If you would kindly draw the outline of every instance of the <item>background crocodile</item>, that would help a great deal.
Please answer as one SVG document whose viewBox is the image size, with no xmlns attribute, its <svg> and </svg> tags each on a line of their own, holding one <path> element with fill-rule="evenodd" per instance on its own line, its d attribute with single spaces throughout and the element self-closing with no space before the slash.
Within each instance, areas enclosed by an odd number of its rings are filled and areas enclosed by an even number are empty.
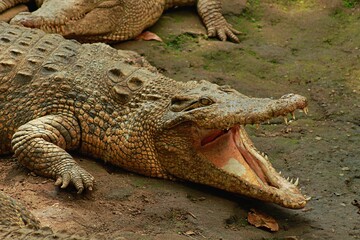
<svg viewBox="0 0 360 240">
<path fill-rule="evenodd" d="M 40 227 L 39 221 L 21 204 L 12 198 L 0 191 L 0 238 L 4 240 L 7 239 L 71 239 L 76 240 L 85 239 L 89 239 L 88 237 L 86 238 L 74 235 L 71 235 L 63 233 L 54 233 L 50 228 L 46 227 Z"/>
<path fill-rule="evenodd" d="M 164 10 L 178 6 L 184 6 L 197 5 L 198 12 L 202 19 L 208 31 L 208 36 L 213 37 L 218 37 L 224 41 L 228 38 L 233 41 L 238 42 L 239 40 L 235 34 L 240 34 L 225 19 L 221 13 L 221 4 L 219 0 L 144 0 L 137 1 L 111 0 L 78 0 L 74 1 L 52 0 L 47 0 L 43 1 L 36 1 L 40 8 L 34 12 L 30 13 L 22 13 L 16 16 L 12 21 L 12 23 L 23 25 L 27 27 L 38 28 L 50 33 L 58 33 L 68 38 L 73 38 L 83 42 L 94 42 L 98 41 L 107 42 L 112 42 L 128 40 L 138 36 L 145 29 L 153 25 L 160 17 Z M 27 0 L 6 0 L 0 6 L 0 13 L 11 7 L 19 3 L 29 2 Z"/>
<path fill-rule="evenodd" d="M 298 182 L 288 182 L 277 173 L 265 156 L 255 148 L 245 132 L 244 125 L 260 123 L 277 116 L 284 116 L 298 109 L 306 109 L 307 102 L 304 97 L 292 94 L 287 95 L 278 100 L 250 98 L 243 95 L 228 86 L 219 86 L 206 81 L 181 83 L 165 77 L 159 73 L 144 60 L 133 52 L 116 50 L 104 44 L 82 45 L 73 41 L 65 40 L 59 35 L 47 35 L 39 30 L 15 27 L 2 23 L 0 28 L 1 36 L 1 56 L 0 60 L 1 72 L 0 100 L 1 118 L 0 153 L 5 154 L 13 151 L 20 162 L 36 173 L 56 179 L 56 184 L 65 189 L 71 182 L 80 193 L 86 188 L 92 190 L 94 181 L 94 177 L 78 165 L 66 151 L 76 150 L 82 153 L 144 175 L 169 179 L 182 179 L 207 185 L 267 201 L 291 208 L 303 208 L 307 202 L 296 186 Z"/>
<path fill-rule="evenodd" d="M 31 239 L 38 240 L 47 240 L 51 239 L 68 240 L 103 240 L 110 239 L 106 235 L 94 233 L 82 234 L 72 234 L 67 231 L 62 231 L 54 232 L 51 228 L 47 227 L 42 227 L 39 222 L 30 211 L 25 208 L 22 204 L 0 191 L 0 239 L 5 240 L 20 240 L 22 239 L 27 240 Z M 123 234 L 120 232 L 112 234 L 111 239 L 124 239 Z"/>
</svg>

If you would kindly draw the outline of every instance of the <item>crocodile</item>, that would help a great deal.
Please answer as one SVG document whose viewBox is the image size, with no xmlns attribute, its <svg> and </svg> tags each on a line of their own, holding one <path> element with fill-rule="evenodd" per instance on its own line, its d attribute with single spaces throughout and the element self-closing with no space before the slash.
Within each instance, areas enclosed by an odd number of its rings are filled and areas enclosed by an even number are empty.
<svg viewBox="0 0 360 240">
<path fill-rule="evenodd" d="M 278 99 L 248 97 L 226 85 L 221 86 L 205 80 L 178 82 L 161 74 L 143 58 L 134 52 L 115 49 L 103 43 L 81 44 L 73 40 L 67 40 L 57 34 L 47 34 L 41 30 L 0 23 L 0 154 L 13 154 L 21 164 L 37 174 L 54 179 L 55 185 L 65 188 L 71 183 L 79 193 L 94 189 L 94 178 L 73 159 L 69 152 L 76 151 L 84 155 L 107 162 L 130 171 L 152 177 L 195 182 L 238 194 L 274 203 L 287 208 L 303 208 L 308 200 L 297 187 L 298 181 L 288 181 L 274 169 L 267 156 L 257 150 L 245 130 L 245 124 L 259 124 L 270 119 L 294 113 L 297 109 L 307 111 L 307 98 L 296 94 L 288 94 Z"/>
<path fill-rule="evenodd" d="M 76 39 L 82 42 L 117 42 L 135 38 L 145 29 L 153 25 L 161 16 L 165 10 L 180 6 L 187 6 L 196 5 L 199 14 L 207 29 L 207 33 L 209 37 L 217 37 L 223 41 L 229 39 L 235 42 L 239 42 L 239 38 L 235 35 L 240 33 L 229 24 L 223 16 L 221 12 L 222 9 L 220 0 L 140 0 L 136 1 L 124 0 L 74 0 L 70 1 L 56 0 L 35 1 L 40 8 L 32 13 L 26 12 L 21 13 L 14 17 L 11 23 L 18 24 L 28 27 L 35 28 L 39 28 L 49 33 L 58 33 L 68 38 Z M 26 3 L 30 0 L 5 0 L 0 7 L 0 13 L 19 3 Z"/>
</svg>

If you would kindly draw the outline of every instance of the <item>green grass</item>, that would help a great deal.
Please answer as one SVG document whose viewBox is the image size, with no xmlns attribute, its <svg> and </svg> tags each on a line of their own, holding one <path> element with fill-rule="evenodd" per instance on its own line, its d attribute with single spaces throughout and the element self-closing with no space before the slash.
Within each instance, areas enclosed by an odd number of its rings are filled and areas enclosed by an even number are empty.
<svg viewBox="0 0 360 240">
<path fill-rule="evenodd" d="M 168 39 L 166 40 L 165 41 L 166 47 L 171 48 L 169 49 L 181 51 L 187 43 L 194 43 L 198 42 L 198 36 L 188 33 L 183 33 L 185 34 L 175 35 L 170 35 Z"/>
<path fill-rule="evenodd" d="M 360 3 L 360 0 L 343 0 L 343 6 L 347 8 L 353 8 L 358 4 Z"/>
</svg>

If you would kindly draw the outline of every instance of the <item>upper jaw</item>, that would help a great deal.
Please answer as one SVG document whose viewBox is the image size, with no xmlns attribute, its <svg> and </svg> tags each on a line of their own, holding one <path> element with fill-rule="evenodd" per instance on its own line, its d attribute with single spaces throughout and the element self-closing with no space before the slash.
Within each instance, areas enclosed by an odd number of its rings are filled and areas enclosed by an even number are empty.
<svg viewBox="0 0 360 240">
<path fill-rule="evenodd" d="M 43 30 L 47 32 L 53 33 L 66 34 L 66 32 L 65 28 L 70 26 L 77 21 L 81 20 L 84 16 L 85 14 L 72 17 L 58 16 L 48 16 L 36 15 L 33 13 L 20 13 L 12 19 L 11 24 L 15 24 L 20 25 L 31 28 L 38 28 Z"/>
<path fill-rule="evenodd" d="M 285 95 L 280 98 L 275 100 L 267 98 L 251 98 L 244 96 L 242 96 L 238 93 L 223 96 L 219 96 L 219 101 L 207 107 L 195 109 L 190 111 L 182 112 L 176 112 L 168 111 L 164 116 L 164 126 L 169 129 L 184 122 L 192 122 L 205 129 L 226 129 L 236 125 L 259 124 L 263 122 L 279 116 L 286 118 L 290 113 L 294 118 L 294 112 L 298 109 L 302 109 L 306 114 L 307 110 L 307 100 L 305 97 L 295 94 L 291 94 Z"/>
</svg>

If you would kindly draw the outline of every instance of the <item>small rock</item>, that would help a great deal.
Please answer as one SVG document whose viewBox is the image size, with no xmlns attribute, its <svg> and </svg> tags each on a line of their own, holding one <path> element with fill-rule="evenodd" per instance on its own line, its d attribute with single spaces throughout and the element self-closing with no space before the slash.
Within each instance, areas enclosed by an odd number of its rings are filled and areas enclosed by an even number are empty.
<svg viewBox="0 0 360 240">
<path fill-rule="evenodd" d="M 322 138 L 318 136 L 314 138 L 319 141 L 320 140 L 322 140 Z"/>
<path fill-rule="evenodd" d="M 348 167 L 344 167 L 340 170 L 345 171 L 350 171 L 350 168 Z"/>
</svg>

